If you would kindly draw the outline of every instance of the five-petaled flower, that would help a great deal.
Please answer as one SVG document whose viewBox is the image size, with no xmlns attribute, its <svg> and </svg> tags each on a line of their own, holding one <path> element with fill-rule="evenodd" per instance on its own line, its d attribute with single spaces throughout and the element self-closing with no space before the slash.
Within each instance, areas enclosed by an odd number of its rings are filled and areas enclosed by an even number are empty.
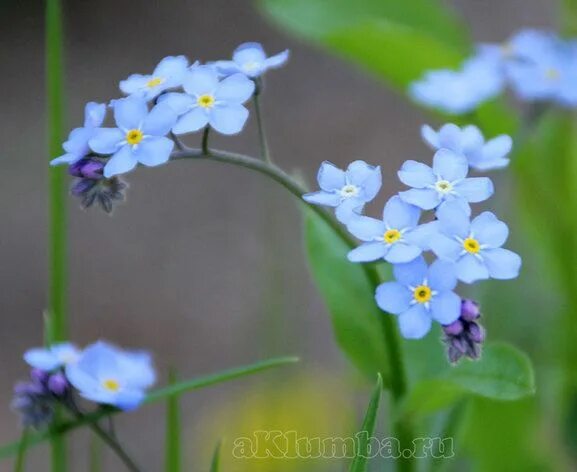
<svg viewBox="0 0 577 472">
<path fill-rule="evenodd" d="M 128 95 L 138 97 L 147 100 L 151 100 L 167 90 L 178 87 L 182 85 L 182 81 L 188 69 L 188 59 L 184 56 L 170 56 L 163 59 L 157 66 L 151 75 L 134 74 L 119 83 L 121 91 Z"/>
<path fill-rule="evenodd" d="M 155 383 L 156 377 L 150 354 L 142 351 L 124 351 L 100 340 L 84 350 L 79 360 L 74 364 L 67 366 L 66 375 L 72 386 L 77 389 L 82 397 L 101 404 L 111 405 L 126 411 L 135 409 L 141 404 L 145 397 L 146 390 Z"/>
<path fill-rule="evenodd" d="M 413 188 L 399 194 L 404 201 L 417 206 L 425 210 L 431 210 L 437 208 L 443 203 L 451 201 L 457 201 L 470 213 L 469 203 L 476 203 L 488 199 L 493 193 L 494 189 L 491 180 L 485 177 L 467 178 L 468 168 L 468 162 L 465 156 L 446 149 L 439 149 L 434 156 L 432 168 L 422 163 L 410 160 L 405 162 L 398 174 L 400 180 L 405 184 Z"/>
<path fill-rule="evenodd" d="M 104 121 L 106 114 L 106 105 L 93 102 L 88 102 L 85 107 L 85 115 L 84 126 L 74 129 L 69 135 L 68 139 L 62 146 L 67 153 L 54 159 L 50 163 L 51 165 L 68 164 L 73 164 L 81 159 L 90 153 L 89 141 L 93 136 L 96 130 Z"/>
<path fill-rule="evenodd" d="M 232 61 L 222 60 L 214 63 L 220 73 L 227 75 L 240 72 L 252 78 L 260 76 L 270 69 L 278 68 L 284 65 L 287 61 L 289 57 L 289 51 L 287 50 L 272 56 L 268 57 L 260 43 L 252 42 L 242 43 L 234 52 Z"/>
<path fill-rule="evenodd" d="M 378 305 L 382 310 L 399 316 L 400 331 L 405 338 L 412 339 L 420 339 L 428 333 L 434 320 L 444 325 L 450 324 L 459 318 L 461 309 L 461 298 L 453 292 L 457 282 L 452 263 L 438 259 L 429 267 L 422 256 L 409 263 L 395 265 L 393 269 L 396 281 L 383 283 L 377 288 L 375 297 Z"/>
<path fill-rule="evenodd" d="M 508 228 L 506 224 L 499 220 L 490 212 L 483 212 L 471 221 L 468 215 L 458 205 L 448 204 L 437 210 L 436 232 L 431 233 L 430 246 L 434 253 L 440 258 L 455 262 L 457 278 L 466 283 L 472 283 L 478 280 L 491 278 L 498 279 L 512 279 L 518 276 L 522 262 L 520 257 L 515 253 L 501 247 L 506 241 L 508 236 Z"/>
<path fill-rule="evenodd" d="M 243 74 L 238 73 L 219 81 L 218 74 L 213 66 L 197 66 L 186 74 L 183 83 L 184 93 L 169 93 L 161 97 L 159 101 L 170 106 L 178 114 L 178 119 L 172 130 L 177 135 L 198 131 L 208 125 L 223 134 L 230 135 L 238 133 L 242 130 L 249 116 L 248 109 L 243 105 L 253 94 L 255 87 L 255 83 Z"/>
<path fill-rule="evenodd" d="M 79 359 L 81 352 L 74 344 L 68 343 L 59 343 L 45 348 L 36 348 L 28 350 L 24 355 L 24 360 L 32 367 L 45 372 L 49 372 L 74 363 Z"/>
<path fill-rule="evenodd" d="M 323 205 L 336 208 L 336 217 L 345 224 L 354 216 L 356 212 L 362 210 L 364 204 L 373 200 L 380 190 L 382 182 L 381 170 L 379 166 L 372 166 L 363 161 L 359 160 L 351 163 L 345 172 L 328 161 L 323 162 L 318 172 L 317 180 L 321 190 L 303 195 L 303 199 L 309 203 L 319 205 Z"/>
<path fill-rule="evenodd" d="M 510 136 L 506 135 L 501 135 L 486 142 L 480 130 L 476 126 L 471 125 L 461 128 L 454 124 L 449 123 L 444 125 L 437 131 L 427 125 L 422 126 L 422 138 L 434 149 L 447 149 L 463 155 L 467 158 L 470 167 L 479 171 L 484 171 L 506 167 L 509 163 L 509 159 L 506 157 L 510 152 L 512 148 L 513 142 Z"/>
<path fill-rule="evenodd" d="M 94 152 L 105 155 L 113 154 L 104 167 L 104 174 L 107 178 L 130 171 L 139 163 L 149 166 L 155 166 L 165 163 L 169 158 L 174 146 L 174 142 L 166 137 L 176 120 L 176 116 L 172 108 L 165 104 L 158 104 L 149 111 L 145 100 L 134 97 L 114 101 L 114 116 L 118 128 L 99 128 L 89 142 L 90 147 Z"/>
<path fill-rule="evenodd" d="M 383 259 L 390 263 L 404 263 L 412 261 L 422 253 L 422 249 L 417 227 L 421 211 L 418 207 L 405 203 L 397 196 L 393 196 L 387 203 L 383 211 L 383 219 L 381 220 L 365 216 L 360 216 L 351 219 L 347 227 L 349 231 L 365 243 L 349 252 L 348 257 L 352 262 L 368 262 Z"/>
</svg>

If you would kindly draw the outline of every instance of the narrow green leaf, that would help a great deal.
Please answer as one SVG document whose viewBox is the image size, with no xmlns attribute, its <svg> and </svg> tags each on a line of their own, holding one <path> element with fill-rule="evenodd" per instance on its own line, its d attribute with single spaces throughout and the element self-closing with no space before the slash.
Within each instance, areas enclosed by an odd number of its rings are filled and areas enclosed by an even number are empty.
<svg viewBox="0 0 577 472">
<path fill-rule="evenodd" d="M 217 444 L 214 451 L 212 459 L 211 464 L 210 472 L 219 472 L 220 470 L 220 453 L 222 445 L 222 440 L 220 440 Z"/>
<path fill-rule="evenodd" d="M 175 384 L 156 391 L 147 396 L 145 403 L 149 404 L 164 400 L 172 396 L 177 396 L 187 392 L 211 386 L 216 384 L 254 374 L 273 368 L 298 362 L 298 357 L 281 357 L 267 360 L 246 366 L 232 369 L 222 372 Z M 25 449 L 48 440 L 55 436 L 60 437 L 83 426 L 99 421 L 106 417 L 118 414 L 119 410 L 108 408 L 103 408 L 85 416 L 80 420 L 66 422 L 58 425 L 51 431 L 40 432 L 29 436 Z M 0 459 L 10 457 L 17 453 L 21 444 L 20 440 L 0 447 Z"/>
<path fill-rule="evenodd" d="M 436 378 L 424 380 L 416 384 L 404 406 L 403 411 L 405 415 L 425 415 L 445 408 L 468 395 L 472 395 L 495 400 L 517 400 L 535 393 L 535 385 L 533 369 L 530 361 L 526 355 L 510 345 L 498 343 L 486 345 L 482 358 L 478 361 L 463 360 L 457 366 L 449 368 L 439 374 Z"/>
<path fill-rule="evenodd" d="M 373 436 L 375 429 L 377 415 L 383 388 L 382 378 L 379 373 L 377 376 L 377 382 L 366 412 L 366 414 L 358 438 L 358 442 L 356 446 L 356 454 L 350 467 L 348 472 L 364 472 L 367 470 L 368 458 L 367 450 L 369 445 L 369 438 Z"/>
<path fill-rule="evenodd" d="M 165 468 L 166 472 L 179 472 L 181 469 L 181 429 L 180 418 L 179 395 L 174 395 L 167 398 L 166 425 L 165 462 Z M 172 369 L 169 374 L 169 383 L 172 387 L 177 384 L 177 375 Z"/>
<path fill-rule="evenodd" d="M 364 268 L 359 264 L 354 264 L 348 261 L 347 254 L 351 248 L 323 221 L 309 211 L 306 222 L 306 241 L 308 258 L 312 274 L 327 305 L 338 344 L 355 366 L 371 378 L 381 371 L 387 385 L 389 380 L 388 358 L 383 339 L 381 322 L 378 318 L 390 316 L 379 310 L 374 300 L 374 286 L 368 278 Z"/>
</svg>

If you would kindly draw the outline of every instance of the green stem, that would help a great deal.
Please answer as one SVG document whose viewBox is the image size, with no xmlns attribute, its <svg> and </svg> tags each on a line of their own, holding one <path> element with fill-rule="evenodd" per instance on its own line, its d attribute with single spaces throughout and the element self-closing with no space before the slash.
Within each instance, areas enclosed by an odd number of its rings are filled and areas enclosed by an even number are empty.
<svg viewBox="0 0 577 472">
<path fill-rule="evenodd" d="M 175 395 L 167 398 L 166 425 L 165 456 L 165 472 L 179 472 L 181 469 L 181 436 L 180 413 L 179 396 Z M 174 385 L 177 381 L 177 377 L 175 371 L 171 369 L 169 375 L 169 384 Z"/>
<path fill-rule="evenodd" d="M 27 442 L 29 430 L 26 426 L 22 432 L 20 442 L 20 447 L 18 448 L 18 452 L 14 468 L 14 472 L 24 472 L 26 451 L 27 449 Z"/>
<path fill-rule="evenodd" d="M 201 146 L 203 154 L 208 154 L 209 150 L 208 145 L 210 129 L 211 128 L 207 125 L 204 129 L 202 138 L 202 142 Z"/>
<path fill-rule="evenodd" d="M 439 436 L 441 440 L 449 438 L 453 439 L 453 447 L 455 447 L 455 439 L 459 436 L 460 430 L 463 424 L 463 418 L 465 414 L 468 401 L 465 399 L 456 404 L 450 411 L 447 416 L 443 429 Z M 433 458 L 430 465 L 430 472 L 436 472 L 444 470 L 450 465 L 447 458 L 442 457 L 440 458 Z"/>
<path fill-rule="evenodd" d="M 263 117 L 262 118 L 261 101 L 260 97 L 262 90 L 262 81 L 257 78 L 255 92 L 253 96 L 254 107 L 258 130 L 260 147 L 261 155 L 262 160 L 269 164 L 272 164 L 268 142 L 266 136 Z"/>
<path fill-rule="evenodd" d="M 561 10 L 561 20 L 563 33 L 570 37 L 577 35 L 577 0 L 563 0 L 563 4 Z"/>
</svg>

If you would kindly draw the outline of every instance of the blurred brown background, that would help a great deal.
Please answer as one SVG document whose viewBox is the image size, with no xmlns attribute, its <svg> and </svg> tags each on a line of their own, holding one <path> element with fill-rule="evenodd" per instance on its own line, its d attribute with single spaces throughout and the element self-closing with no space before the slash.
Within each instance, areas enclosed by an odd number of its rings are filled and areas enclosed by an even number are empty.
<svg viewBox="0 0 577 472">
<path fill-rule="evenodd" d="M 272 382 L 297 371 L 343 372 L 344 362 L 335 345 L 328 318 L 308 274 L 301 249 L 301 229 L 296 205 L 291 196 L 251 172 L 208 162 L 177 162 L 154 170 L 140 169 L 129 176 L 129 200 L 110 218 L 98 211 L 84 212 L 69 198 L 70 310 L 73 338 L 81 345 L 102 337 L 124 346 L 151 348 L 161 371 L 172 364 L 187 378 L 281 354 L 297 354 L 303 358 L 300 366 L 190 394 L 185 398 L 183 419 L 188 429 L 187 456 L 195 443 L 214 444 L 219 436 L 199 438 L 197 426 L 210 412 L 229 407 L 257 382 Z M 385 87 L 340 61 L 292 40 L 269 24 L 247 0 L 172 0 L 166 1 L 78 0 L 66 2 L 66 71 L 68 123 L 71 128 L 80 123 L 86 100 L 105 101 L 118 95 L 117 82 L 135 72 L 147 73 L 165 55 L 186 54 L 190 59 L 211 60 L 228 57 L 237 44 L 249 40 L 262 42 L 271 54 L 290 47 L 293 56 L 285 69 L 269 73 L 265 98 L 265 113 L 274 160 L 288 170 L 300 169 L 311 183 L 321 160 L 328 159 L 342 166 L 360 157 L 385 169 L 385 196 L 397 188 L 394 172 L 406 158 L 426 158 L 429 154 L 418 135 L 425 116 Z M 27 374 L 20 356 L 26 348 L 42 343 L 42 311 L 46 304 L 47 168 L 45 117 L 42 1 L 3 0 L 0 11 L 0 80 L 2 95 L 0 110 L 0 211 L 2 218 L 0 245 L 0 316 L 3 321 L 0 328 L 0 441 L 17 438 L 17 418 L 8 410 L 13 382 Z M 554 13 L 550 0 L 454 0 L 455 7 L 471 22 L 477 40 L 500 40 L 521 26 L 551 26 Z M 159 406 L 121 418 L 119 426 L 128 448 L 151 470 L 161 470 L 163 409 Z M 256 128 L 252 121 L 241 136 L 214 140 L 212 145 L 253 154 L 257 152 Z M 35 451 L 28 470 L 47 471 L 45 449 Z M 85 437 L 80 434 L 74 470 L 85 471 Z M 205 458 L 192 461 L 195 470 L 206 470 Z M 105 470 L 122 470 L 110 456 Z M 200 136 L 189 137 L 194 144 Z"/>
</svg>

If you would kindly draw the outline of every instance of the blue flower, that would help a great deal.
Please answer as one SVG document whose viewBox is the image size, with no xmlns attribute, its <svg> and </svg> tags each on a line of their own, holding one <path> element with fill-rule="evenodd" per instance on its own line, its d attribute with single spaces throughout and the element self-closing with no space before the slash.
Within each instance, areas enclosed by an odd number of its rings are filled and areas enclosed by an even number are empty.
<svg viewBox="0 0 577 472">
<path fill-rule="evenodd" d="M 24 360 L 32 367 L 45 372 L 49 372 L 68 365 L 75 363 L 78 359 L 81 353 L 76 346 L 70 343 L 59 343 L 46 348 L 35 348 L 27 351 L 24 355 Z"/>
<path fill-rule="evenodd" d="M 114 116 L 118 128 L 99 128 L 89 142 L 90 147 L 94 152 L 105 155 L 113 154 L 104 167 L 104 174 L 107 178 L 130 171 L 139 163 L 149 166 L 157 166 L 166 162 L 169 158 L 174 146 L 174 141 L 164 136 L 170 131 L 176 120 L 176 116 L 172 108 L 165 104 L 158 104 L 149 112 L 146 102 L 142 99 L 134 97 L 129 97 L 114 102 Z"/>
<path fill-rule="evenodd" d="M 471 125 L 461 128 L 453 124 L 445 124 L 437 131 L 427 125 L 422 127 L 422 138 L 434 149 L 448 149 L 456 153 L 463 154 L 467 159 L 470 167 L 479 171 L 484 171 L 506 167 L 509 163 L 509 159 L 506 157 L 512 149 L 513 142 L 510 136 L 506 135 L 501 135 L 486 142 L 480 130 L 476 126 Z"/>
<path fill-rule="evenodd" d="M 172 107 L 179 117 L 172 130 L 177 135 L 198 131 L 208 125 L 223 134 L 230 135 L 238 133 L 242 130 L 250 112 L 242 105 L 253 95 L 255 84 L 243 74 L 234 74 L 219 82 L 218 74 L 212 66 L 199 66 L 192 69 L 186 76 L 183 83 L 183 87 L 186 93 L 170 93 L 160 98 L 161 102 Z"/>
<path fill-rule="evenodd" d="M 69 135 L 68 139 L 62 146 L 67 153 L 50 161 L 50 165 L 68 164 L 72 164 L 78 161 L 90 153 L 89 141 L 93 136 L 95 131 L 104 121 L 106 114 L 106 105 L 93 102 L 89 102 L 85 108 L 85 115 L 84 126 L 74 129 Z"/>
<path fill-rule="evenodd" d="M 376 289 L 376 302 L 382 310 L 399 316 L 400 331 L 405 338 L 412 339 L 420 339 L 430 331 L 432 319 L 446 326 L 459 318 L 461 309 L 461 298 L 453 292 L 457 282 L 452 264 L 446 261 L 436 260 L 429 268 L 422 256 L 411 262 L 404 264 L 395 265 L 393 270 L 396 281 L 383 283 Z"/>
<path fill-rule="evenodd" d="M 284 65 L 287 61 L 289 57 L 289 51 L 287 50 L 270 57 L 267 56 L 261 44 L 254 42 L 247 42 L 239 46 L 234 52 L 232 61 L 217 61 L 215 64 L 219 72 L 228 75 L 239 72 L 244 74 L 249 77 L 254 78 L 262 75 L 270 69 L 278 68 Z"/>
<path fill-rule="evenodd" d="M 163 92 L 169 89 L 182 86 L 182 81 L 188 69 L 188 59 L 184 56 L 170 56 L 163 59 L 157 66 L 151 75 L 146 75 L 134 74 L 119 83 L 121 91 L 128 95 L 135 96 L 148 100 L 155 98 Z"/>
<path fill-rule="evenodd" d="M 367 262 L 383 259 L 390 263 L 404 263 L 412 261 L 422 253 L 422 249 L 419 243 L 420 241 L 416 230 L 421 212 L 419 208 L 404 202 L 397 196 L 393 196 L 387 203 L 383 212 L 383 219 L 379 220 L 365 216 L 351 219 L 347 227 L 350 232 L 365 243 L 348 253 L 348 259 L 353 262 Z"/>
<path fill-rule="evenodd" d="M 488 199 L 493 193 L 494 189 L 491 180 L 485 177 L 471 178 L 466 178 L 468 171 L 468 163 L 465 157 L 447 149 L 440 149 L 434 156 L 432 168 L 424 164 L 410 160 L 405 162 L 398 173 L 399 179 L 405 184 L 414 188 L 399 194 L 404 201 L 417 206 L 424 210 L 431 210 L 448 201 L 457 201 L 466 209 L 470 210 L 468 203 L 476 203 Z"/>
<path fill-rule="evenodd" d="M 481 54 L 466 61 L 461 69 L 457 71 L 447 70 L 438 70 L 428 71 L 422 79 L 411 84 L 409 92 L 413 99 L 424 105 L 436 108 L 445 112 L 457 115 L 469 112 L 476 108 L 482 103 L 498 95 L 503 89 L 504 85 L 503 74 L 499 63 L 490 55 Z"/>
<path fill-rule="evenodd" d="M 123 351 L 105 342 L 99 341 L 86 348 L 77 363 L 67 366 L 66 374 L 69 381 L 79 392 L 82 397 L 95 402 L 114 406 L 124 410 L 132 410 L 138 407 L 144 399 L 146 390 L 155 383 L 156 375 L 152 364 L 151 357 L 148 353 L 140 351 Z"/>
<path fill-rule="evenodd" d="M 512 279 L 518 276 L 522 262 L 520 257 L 515 253 L 501 247 L 505 242 L 508 236 L 508 227 L 491 212 L 483 212 L 471 221 L 468 215 L 458 206 L 448 204 L 437 210 L 437 232 L 431 235 L 430 246 L 434 253 L 440 258 L 455 262 L 457 278 L 466 283 L 472 283 L 478 280 L 491 278 L 498 279 Z"/>
<path fill-rule="evenodd" d="M 366 203 L 373 200 L 380 190 L 382 182 L 381 170 L 379 166 L 372 166 L 363 161 L 359 160 L 351 163 L 345 172 L 326 160 L 321 165 L 317 178 L 321 190 L 303 195 L 303 199 L 311 204 L 322 205 L 336 208 L 336 215 L 340 222 L 346 223 L 354 216 L 355 212 L 360 212 Z"/>
</svg>

